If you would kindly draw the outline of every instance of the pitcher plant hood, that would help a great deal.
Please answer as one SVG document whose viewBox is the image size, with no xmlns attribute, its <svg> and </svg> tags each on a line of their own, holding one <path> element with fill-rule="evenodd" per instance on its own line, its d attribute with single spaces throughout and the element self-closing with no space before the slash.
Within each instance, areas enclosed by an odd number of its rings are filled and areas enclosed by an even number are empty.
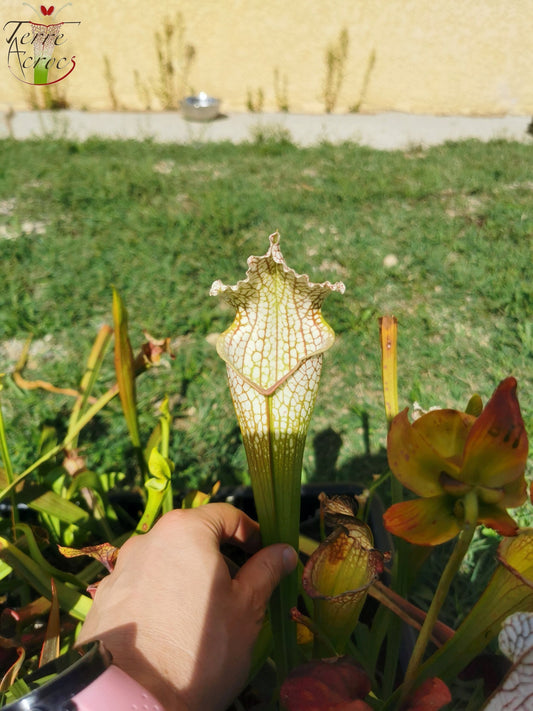
<svg viewBox="0 0 533 711">
<path fill-rule="evenodd" d="M 298 274 L 286 264 L 280 248 L 280 234 L 276 232 L 269 236 L 270 246 L 265 256 L 249 256 L 246 278 L 233 286 L 224 285 L 220 280 L 214 282 L 210 291 L 211 295 L 220 295 L 237 310 L 233 324 L 222 334 L 217 343 L 217 350 L 221 358 L 250 385 L 260 393 L 266 395 L 272 394 L 308 358 L 321 354 L 334 343 L 334 332 L 323 318 L 320 309 L 325 298 L 333 290 L 344 294 L 344 284 L 337 282 L 312 283 L 307 275 Z"/>
</svg>

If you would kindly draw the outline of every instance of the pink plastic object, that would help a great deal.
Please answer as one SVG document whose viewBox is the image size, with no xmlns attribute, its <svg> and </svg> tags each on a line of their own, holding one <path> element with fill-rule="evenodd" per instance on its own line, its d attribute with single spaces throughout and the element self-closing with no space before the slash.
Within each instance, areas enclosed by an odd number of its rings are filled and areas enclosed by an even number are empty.
<svg viewBox="0 0 533 711">
<path fill-rule="evenodd" d="M 111 665 L 89 685 L 71 699 L 78 711 L 165 711 L 162 705 L 136 681 L 116 666 Z"/>
</svg>

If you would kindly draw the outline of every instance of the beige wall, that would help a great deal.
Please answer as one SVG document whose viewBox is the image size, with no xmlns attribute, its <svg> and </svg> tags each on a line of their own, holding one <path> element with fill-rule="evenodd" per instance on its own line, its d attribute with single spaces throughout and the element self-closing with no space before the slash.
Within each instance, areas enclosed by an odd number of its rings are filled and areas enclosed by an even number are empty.
<svg viewBox="0 0 533 711">
<path fill-rule="evenodd" d="M 81 25 L 68 36 L 78 63 L 73 73 L 53 88 L 54 96 L 66 98 L 71 107 L 92 110 L 162 108 L 158 95 L 159 73 L 155 33 L 162 30 L 166 17 L 176 22 L 181 12 L 183 37 L 181 43 L 176 36 L 173 57 L 177 71 L 174 96 L 177 101 L 184 92 L 204 90 L 223 99 L 223 111 L 246 111 L 249 93 L 257 103 L 257 91 L 263 91 L 265 112 L 279 109 L 281 99 L 276 95 L 274 78 L 277 71 L 281 88 L 286 81 L 286 97 L 290 112 L 323 113 L 327 48 L 336 45 L 343 30 L 347 32 L 348 42 L 343 81 L 334 110 L 343 113 L 357 107 L 365 113 L 393 110 L 419 113 L 480 115 L 533 114 L 533 0 L 179 0 L 73 0 L 72 6 L 64 9 L 58 19 L 81 21 Z M 16 80 L 7 70 L 7 45 L 4 31 L 0 61 L 0 109 L 28 109 L 33 90 Z M 0 0 L 0 26 L 12 19 L 37 19 L 20 0 Z M 178 77 L 184 63 L 176 60 L 187 43 L 196 51 L 188 77 Z M 34 99 L 42 100 L 42 87 L 33 91 Z M 142 89 L 136 86 L 135 71 L 139 74 Z M 111 73 L 106 80 L 106 57 Z M 33 0 L 36 9 L 41 0 Z"/>
</svg>

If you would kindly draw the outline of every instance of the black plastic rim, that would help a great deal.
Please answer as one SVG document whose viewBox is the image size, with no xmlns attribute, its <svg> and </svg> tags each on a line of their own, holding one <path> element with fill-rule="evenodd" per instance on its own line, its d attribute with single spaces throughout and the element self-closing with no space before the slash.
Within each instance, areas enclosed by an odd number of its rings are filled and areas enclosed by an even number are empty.
<svg viewBox="0 0 533 711">
<path fill-rule="evenodd" d="M 106 650 L 100 642 L 96 641 L 86 645 L 72 649 L 63 655 L 40 668 L 25 680 L 30 686 L 44 677 L 55 674 L 55 677 L 41 686 L 34 689 L 28 694 L 3 707 L 3 711 L 73 711 L 75 707 L 71 700 L 74 696 L 89 685 L 108 668 L 112 660 L 111 654 Z"/>
</svg>

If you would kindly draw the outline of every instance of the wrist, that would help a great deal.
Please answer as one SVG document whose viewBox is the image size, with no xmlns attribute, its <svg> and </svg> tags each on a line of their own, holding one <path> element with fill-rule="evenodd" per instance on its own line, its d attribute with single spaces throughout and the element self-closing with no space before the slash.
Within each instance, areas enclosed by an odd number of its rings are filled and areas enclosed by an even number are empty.
<svg viewBox="0 0 533 711">
<path fill-rule="evenodd" d="M 112 664 L 90 684 L 75 695 L 71 700 L 72 706 L 66 708 L 81 711 L 129 711 L 136 708 L 144 709 L 148 711 L 166 711 L 156 698 L 136 681 L 118 667 Z"/>
<path fill-rule="evenodd" d="M 175 665 L 169 666 L 153 652 L 141 653 L 138 648 L 138 641 L 132 639 L 129 633 L 125 633 L 124 628 L 103 631 L 96 636 L 78 640 L 78 644 L 86 645 L 97 640 L 112 660 L 114 666 L 119 668 L 122 672 L 134 679 L 145 689 L 149 691 L 159 702 L 164 711 L 193 711 L 186 702 L 184 690 L 179 690 L 171 681 L 172 671 L 175 671 Z M 177 669 L 183 670 L 184 664 L 177 664 Z M 140 705 L 139 710 L 145 711 L 144 707 Z M 106 707 L 97 711 L 108 711 Z M 111 706 L 109 711 L 115 711 Z M 207 708 L 201 711 L 209 711 Z"/>
<path fill-rule="evenodd" d="M 79 649 L 72 649 L 64 655 L 40 668 L 26 680 L 32 690 L 22 698 L 16 700 L 4 707 L 4 711 L 129 711 L 134 708 L 150 711 L 183 711 L 180 707 L 163 707 L 160 701 L 134 679 L 112 663 L 111 656 L 100 642 L 96 641 Z M 51 679 L 39 686 L 39 681 L 53 675 Z"/>
</svg>

